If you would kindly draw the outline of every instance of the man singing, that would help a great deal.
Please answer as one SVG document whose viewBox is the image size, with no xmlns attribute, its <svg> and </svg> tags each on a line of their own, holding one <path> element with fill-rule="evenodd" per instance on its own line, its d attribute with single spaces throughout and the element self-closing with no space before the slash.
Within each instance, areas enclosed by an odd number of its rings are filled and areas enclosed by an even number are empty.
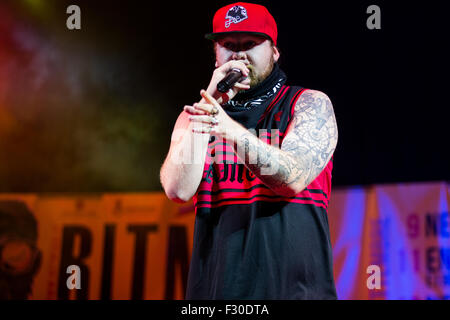
<svg viewBox="0 0 450 320">
<path fill-rule="evenodd" d="M 338 134 L 333 108 L 330 99 L 322 92 L 286 84 L 286 76 L 277 63 L 280 53 L 277 47 L 277 26 L 275 20 L 264 6 L 241 2 L 228 5 L 218 10 L 213 19 L 213 32 L 205 36 L 214 42 L 216 62 L 208 88 L 201 91 L 201 101 L 184 107 L 176 122 L 168 155 L 161 169 L 161 181 L 168 198 L 178 202 L 184 202 L 194 198 L 196 214 L 193 249 L 186 295 L 187 299 L 337 299 L 333 276 L 332 255 L 327 210 L 331 187 L 332 156 L 336 146 Z M 233 74 L 240 78 L 229 88 L 218 90 L 218 84 Z"/>
</svg>

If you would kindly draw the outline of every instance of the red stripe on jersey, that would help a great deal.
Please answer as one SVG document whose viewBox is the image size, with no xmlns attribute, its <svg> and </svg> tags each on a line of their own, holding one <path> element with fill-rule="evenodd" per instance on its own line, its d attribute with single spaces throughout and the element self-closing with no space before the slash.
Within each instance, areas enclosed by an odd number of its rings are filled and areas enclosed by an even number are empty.
<svg viewBox="0 0 450 320">
<path fill-rule="evenodd" d="M 301 199 L 279 198 L 269 198 L 262 196 L 256 196 L 255 198 L 249 199 L 225 199 L 219 203 L 201 202 L 200 201 L 196 203 L 196 207 L 203 208 L 215 208 L 220 207 L 225 205 L 240 204 L 249 204 L 260 201 L 265 202 L 278 202 L 283 201 L 291 203 L 310 204 L 323 208 L 327 210 L 327 206 L 321 202 L 310 199 Z"/>
<path fill-rule="evenodd" d="M 273 197 L 278 197 L 284 199 L 294 200 L 296 198 L 307 198 L 309 199 L 323 202 L 326 205 L 328 205 L 328 200 L 326 196 L 322 193 L 317 193 L 311 192 L 306 189 L 301 192 L 294 197 L 283 197 L 276 194 L 270 189 L 264 185 L 260 184 L 247 189 L 243 189 L 241 190 L 233 188 L 226 189 L 222 189 L 215 191 L 203 190 L 199 190 L 198 195 L 198 201 L 203 201 L 212 202 L 221 201 L 225 199 L 247 199 L 252 198 L 256 196 L 261 195 Z"/>
<path fill-rule="evenodd" d="M 258 121 L 258 123 L 262 121 L 267 115 L 271 110 L 276 103 L 283 97 L 288 90 L 289 88 L 289 86 L 287 86 L 283 85 L 276 97 L 274 99 L 269 106 L 268 106 L 263 114 Z"/>
<path fill-rule="evenodd" d="M 296 106 L 297 101 L 300 97 L 301 95 L 306 89 L 302 88 L 304 89 L 301 89 L 296 93 L 291 101 L 290 106 L 291 104 L 291 111 L 290 116 L 292 117 L 294 113 L 295 109 L 295 104 Z"/>
</svg>

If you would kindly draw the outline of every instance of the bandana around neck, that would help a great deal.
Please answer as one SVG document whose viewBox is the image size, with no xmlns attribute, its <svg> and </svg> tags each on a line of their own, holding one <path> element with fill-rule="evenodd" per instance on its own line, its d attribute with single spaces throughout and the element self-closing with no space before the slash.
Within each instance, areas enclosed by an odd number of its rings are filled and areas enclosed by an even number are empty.
<svg viewBox="0 0 450 320">
<path fill-rule="evenodd" d="M 248 110 L 254 107 L 262 104 L 275 95 L 277 91 L 281 88 L 286 81 L 287 78 L 284 72 L 280 69 L 278 64 L 276 62 L 272 71 L 270 75 L 259 84 L 253 88 L 239 93 L 231 100 L 224 104 L 223 107 L 231 111 L 241 111 Z"/>
</svg>

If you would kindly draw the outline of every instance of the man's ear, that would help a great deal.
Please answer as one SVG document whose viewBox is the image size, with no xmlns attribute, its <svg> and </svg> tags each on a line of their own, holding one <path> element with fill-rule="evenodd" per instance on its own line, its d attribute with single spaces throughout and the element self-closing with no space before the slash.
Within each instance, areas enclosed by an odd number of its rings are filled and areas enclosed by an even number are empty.
<svg viewBox="0 0 450 320">
<path fill-rule="evenodd" d="M 277 62 L 279 60 L 280 54 L 280 53 L 277 47 L 275 46 L 273 46 L 273 57 L 275 62 Z"/>
<path fill-rule="evenodd" d="M 218 68 L 218 62 L 216 60 L 215 65 L 215 67 Z"/>
</svg>

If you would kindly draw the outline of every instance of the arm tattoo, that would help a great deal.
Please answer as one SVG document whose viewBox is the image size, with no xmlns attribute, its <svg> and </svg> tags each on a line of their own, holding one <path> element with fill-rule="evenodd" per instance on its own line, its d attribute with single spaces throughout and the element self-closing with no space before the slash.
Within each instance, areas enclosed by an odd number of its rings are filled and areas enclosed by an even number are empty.
<svg viewBox="0 0 450 320">
<path fill-rule="evenodd" d="M 316 178 L 324 168 L 330 159 L 336 145 L 338 133 L 334 114 L 331 102 L 325 94 L 317 91 L 307 90 L 300 97 L 295 106 L 294 116 L 291 131 L 286 136 L 280 149 L 265 143 L 249 132 L 243 133 L 237 143 L 243 143 L 246 155 L 256 155 L 257 162 L 253 163 L 246 158 L 244 161 L 246 165 L 258 178 L 275 191 L 284 189 L 300 184 L 304 188 Z M 264 171 L 272 174 L 264 174 Z"/>
<path fill-rule="evenodd" d="M 282 145 L 281 149 L 291 154 L 295 158 L 300 160 L 299 164 L 305 168 L 304 175 L 293 178 L 297 181 L 302 180 L 305 187 L 316 178 L 325 167 L 332 155 L 335 149 L 338 135 L 336 122 L 331 102 L 325 94 L 316 91 L 308 90 L 301 95 L 295 106 L 292 134 L 287 135 Z"/>
</svg>

